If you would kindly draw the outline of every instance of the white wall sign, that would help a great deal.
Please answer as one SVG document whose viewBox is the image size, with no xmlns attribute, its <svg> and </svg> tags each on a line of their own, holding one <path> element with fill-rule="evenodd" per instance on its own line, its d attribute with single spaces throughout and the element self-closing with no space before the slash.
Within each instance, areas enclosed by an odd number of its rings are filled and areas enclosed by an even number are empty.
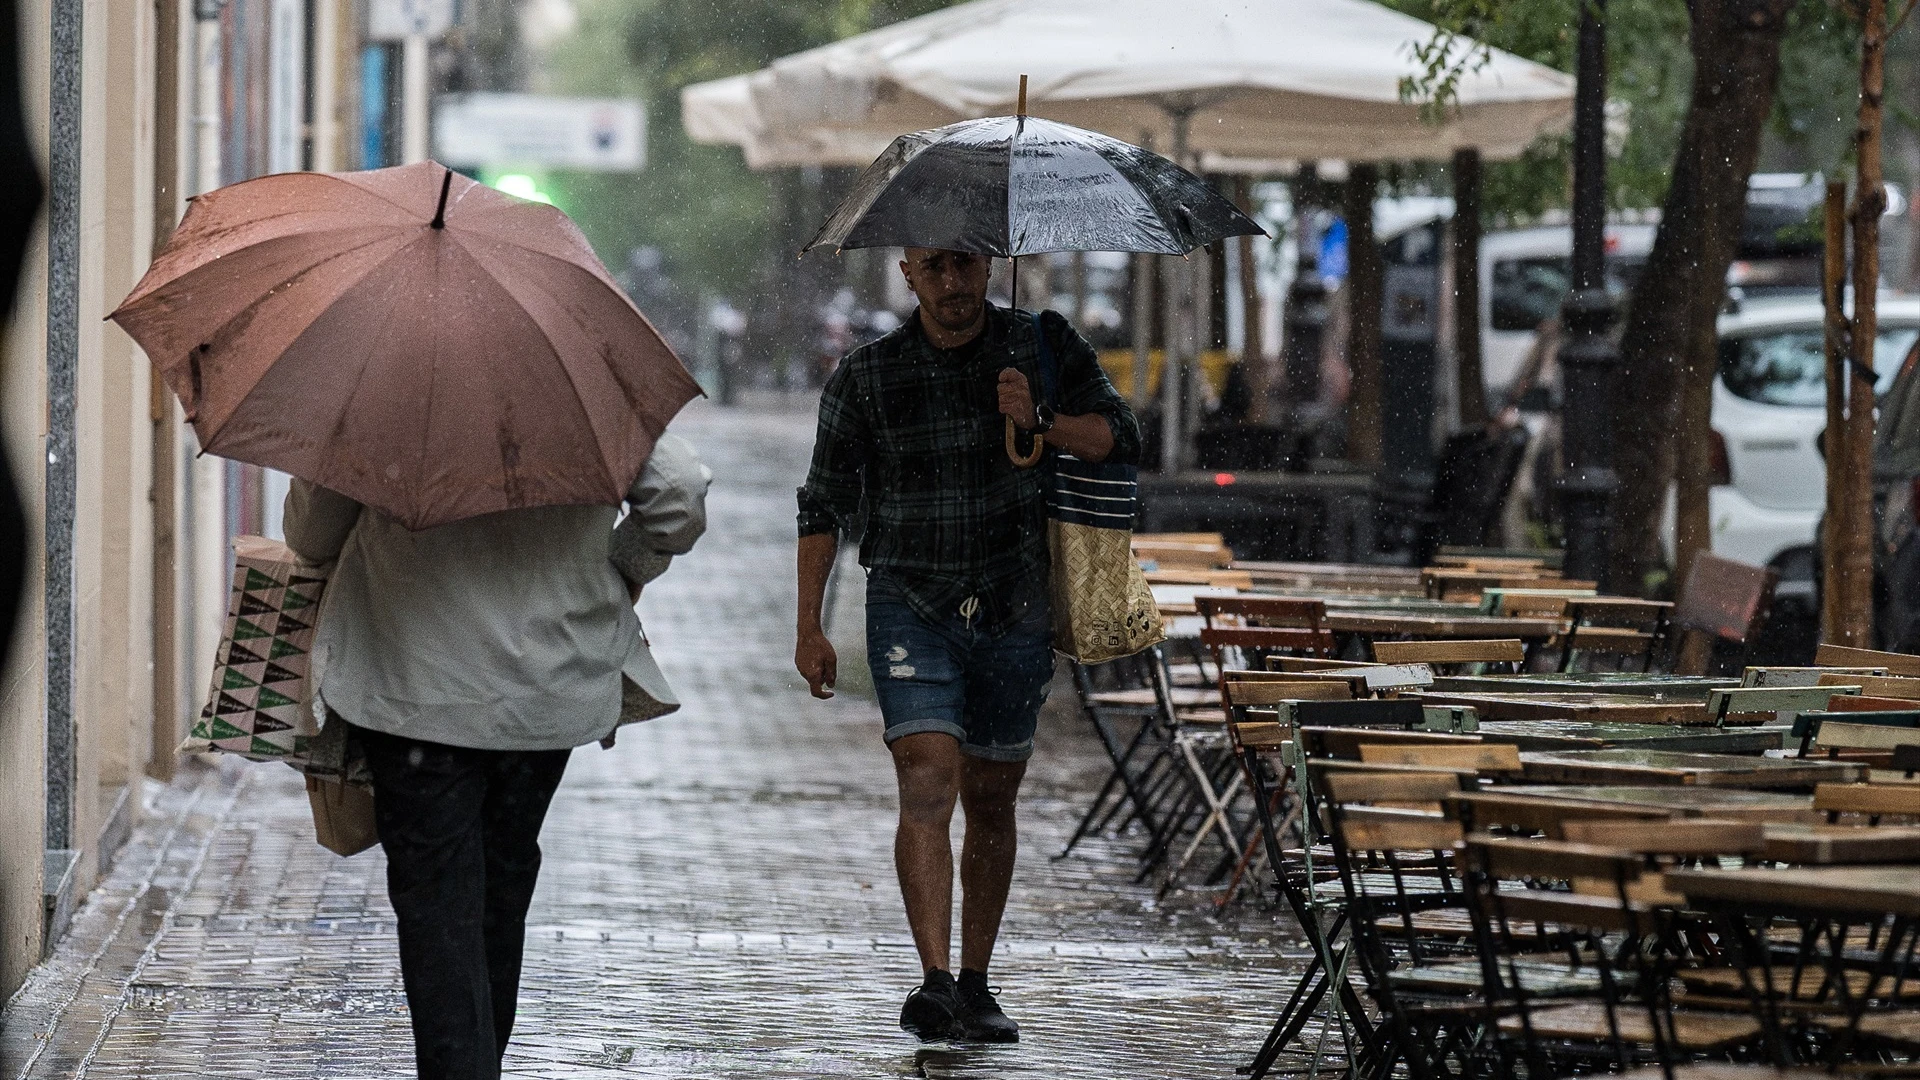
<svg viewBox="0 0 1920 1080">
<path fill-rule="evenodd" d="M 645 113 L 641 102 L 618 99 L 559 98 L 536 95 L 478 92 L 443 96 L 436 101 L 433 129 L 435 158 L 451 165 L 475 167 L 554 167 L 601 171 L 638 171 L 645 166 Z"/>
<path fill-rule="evenodd" d="M 453 24 L 454 0 L 369 0 L 367 34 L 368 39 L 384 41 L 398 40 L 417 35 L 433 38 L 444 36 Z"/>
</svg>

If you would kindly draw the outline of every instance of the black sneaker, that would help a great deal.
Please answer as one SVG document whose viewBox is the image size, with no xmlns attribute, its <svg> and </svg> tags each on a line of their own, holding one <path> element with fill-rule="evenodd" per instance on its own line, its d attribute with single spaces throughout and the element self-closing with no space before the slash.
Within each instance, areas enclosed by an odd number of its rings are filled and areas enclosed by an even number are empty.
<svg viewBox="0 0 1920 1080">
<path fill-rule="evenodd" d="M 996 999 L 996 991 L 988 986 L 984 972 L 963 970 L 957 982 L 959 1013 L 953 1025 L 953 1039 L 966 1042 L 1015 1043 L 1019 1038 L 1019 1026 L 1002 1011 Z"/>
<path fill-rule="evenodd" d="M 931 969 L 926 974 L 922 985 L 911 991 L 904 1003 L 899 1026 L 925 1042 L 944 1040 L 951 1036 L 960 1007 L 960 1000 L 954 977 L 945 970 Z"/>
</svg>

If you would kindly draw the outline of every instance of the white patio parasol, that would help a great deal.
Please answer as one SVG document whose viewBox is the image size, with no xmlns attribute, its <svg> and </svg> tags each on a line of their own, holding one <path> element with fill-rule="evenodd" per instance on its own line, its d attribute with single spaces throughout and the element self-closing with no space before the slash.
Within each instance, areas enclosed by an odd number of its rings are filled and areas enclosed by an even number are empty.
<svg viewBox="0 0 1920 1080">
<path fill-rule="evenodd" d="M 901 132 L 1012 111 L 1020 74 L 1031 74 L 1030 107 L 1040 115 L 1132 141 L 1150 140 L 1163 149 L 1239 159 L 1402 160 L 1444 158 L 1457 148 L 1474 147 L 1491 160 L 1515 156 L 1541 134 L 1564 129 L 1570 120 L 1573 84 L 1570 76 L 1499 50 L 1459 82 L 1457 107 L 1438 125 L 1400 97 L 1400 81 L 1418 70 L 1412 48 L 1432 39 L 1432 26 L 1365 0 L 978 0 L 780 59 L 757 73 L 688 87 L 682 94 L 685 125 L 695 140 L 737 144 L 765 164 L 863 164 Z"/>
</svg>

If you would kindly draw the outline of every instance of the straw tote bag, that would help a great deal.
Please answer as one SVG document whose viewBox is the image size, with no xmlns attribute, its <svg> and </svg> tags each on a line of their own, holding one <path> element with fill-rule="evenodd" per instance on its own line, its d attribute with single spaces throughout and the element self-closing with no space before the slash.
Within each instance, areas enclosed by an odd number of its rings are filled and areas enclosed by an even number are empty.
<svg viewBox="0 0 1920 1080">
<path fill-rule="evenodd" d="M 1086 462 L 1057 449 L 1045 454 L 1044 436 L 1035 436 L 1033 453 L 1024 457 L 1017 452 L 1013 422 L 1007 418 L 1007 451 L 1017 465 L 1043 464 L 1048 504 L 1048 539 L 1051 563 L 1050 592 L 1054 649 L 1083 664 L 1095 664 L 1133 655 L 1165 639 L 1164 628 L 1147 582 L 1131 550 L 1132 526 L 1137 505 L 1137 469 L 1131 465 Z M 1051 407 L 1057 403 L 1058 366 L 1036 313 L 1031 320 L 1038 341 L 1043 395 Z"/>
</svg>

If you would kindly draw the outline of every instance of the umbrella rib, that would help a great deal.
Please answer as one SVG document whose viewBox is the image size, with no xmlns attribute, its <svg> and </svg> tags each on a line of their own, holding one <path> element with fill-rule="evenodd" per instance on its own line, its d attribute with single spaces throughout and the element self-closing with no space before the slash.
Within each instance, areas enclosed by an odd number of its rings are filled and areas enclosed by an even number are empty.
<svg viewBox="0 0 1920 1080">
<path fill-rule="evenodd" d="M 379 237 L 358 246 L 342 250 L 303 268 L 298 272 L 276 282 L 264 295 L 269 295 L 311 273 L 331 263 L 372 246 L 387 238 Z M 253 310 L 263 300 L 257 299 L 239 310 L 232 316 L 214 328 L 212 333 L 205 335 L 208 340 L 216 339 L 230 326 L 244 314 Z M 220 424 L 207 434 L 207 443 L 211 444 L 239 410 L 237 405 L 244 404 L 245 398 L 251 395 L 253 388 L 249 388 L 248 393 L 242 396 L 236 406 Z M 318 318 L 330 308 L 330 304 L 318 310 L 313 320 L 311 320 L 294 335 L 289 344 L 298 341 Z M 412 245 L 408 244 L 399 248 L 369 270 L 377 269 L 379 265 L 383 265 L 400 252 Z M 347 291 L 358 285 L 357 281 L 348 287 Z M 361 280 L 367 275 L 362 275 Z"/>
<path fill-rule="evenodd" d="M 527 311 L 527 318 L 544 341 L 573 392 L 573 398 L 589 430 L 593 429 L 592 419 L 585 406 L 585 399 L 561 351 L 537 318 Z M 468 248 L 467 255 L 505 295 L 512 297 L 516 293 L 493 270 L 485 261 Z M 596 438 L 596 451 L 610 488 L 616 483 L 613 468 L 606 458 L 603 444 Z M 575 264 L 517 244 L 516 248 L 541 255 L 581 272 L 587 271 Z M 538 290 L 564 312 L 566 306 L 557 302 L 557 298 L 537 282 L 529 282 L 528 287 Z M 620 492 L 623 500 L 626 492 Z"/>
</svg>

